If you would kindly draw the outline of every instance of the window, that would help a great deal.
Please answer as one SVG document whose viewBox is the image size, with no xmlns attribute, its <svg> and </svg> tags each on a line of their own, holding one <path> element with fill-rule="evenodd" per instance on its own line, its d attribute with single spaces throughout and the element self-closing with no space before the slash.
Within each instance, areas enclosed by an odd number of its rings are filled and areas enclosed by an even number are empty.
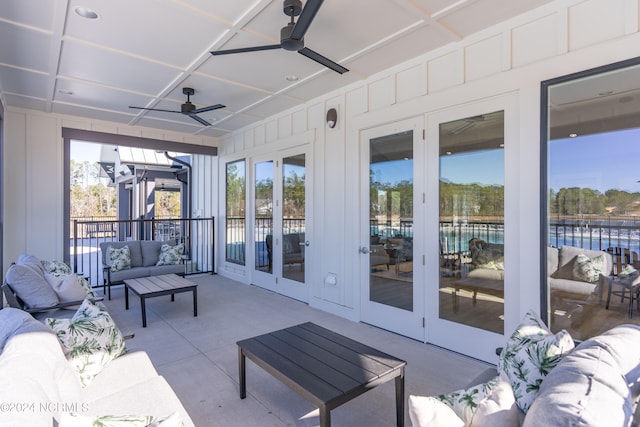
<svg viewBox="0 0 640 427">
<path fill-rule="evenodd" d="M 246 175 L 245 171 L 246 165 L 245 159 L 233 162 L 227 163 L 226 168 L 226 216 L 225 253 L 226 261 L 237 264 L 245 265 L 245 217 Z"/>
<path fill-rule="evenodd" d="M 622 273 L 639 268 L 640 238 L 640 175 L 638 165 L 640 150 L 640 58 L 542 82 L 542 143 L 544 207 L 543 215 L 542 258 L 548 260 L 543 265 L 543 304 L 552 330 L 567 329 L 574 339 L 586 339 L 622 323 L 640 323 L 640 313 L 636 304 L 640 287 L 620 281 Z"/>
</svg>

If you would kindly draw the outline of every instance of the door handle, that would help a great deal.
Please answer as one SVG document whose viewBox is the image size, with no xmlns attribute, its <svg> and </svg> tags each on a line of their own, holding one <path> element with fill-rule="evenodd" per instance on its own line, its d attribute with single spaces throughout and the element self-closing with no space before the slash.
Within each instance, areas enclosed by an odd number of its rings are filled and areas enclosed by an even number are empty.
<svg viewBox="0 0 640 427">
<path fill-rule="evenodd" d="M 304 242 L 300 242 L 299 245 L 300 246 L 304 246 L 308 247 L 310 246 L 310 242 L 308 241 Z"/>
<path fill-rule="evenodd" d="M 367 246 L 362 246 L 359 250 L 360 253 L 365 254 L 369 254 L 373 252 L 366 247 Z"/>
</svg>

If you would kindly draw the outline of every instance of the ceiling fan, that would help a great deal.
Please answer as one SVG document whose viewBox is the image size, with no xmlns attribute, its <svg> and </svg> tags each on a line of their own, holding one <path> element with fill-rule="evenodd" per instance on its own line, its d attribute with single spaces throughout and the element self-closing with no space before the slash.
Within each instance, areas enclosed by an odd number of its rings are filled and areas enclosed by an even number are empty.
<svg viewBox="0 0 640 427">
<path fill-rule="evenodd" d="M 195 91 L 193 88 L 184 87 L 182 91 L 187 97 L 186 103 L 182 104 L 180 111 L 174 110 L 159 109 L 142 107 L 129 106 L 129 108 L 142 110 L 155 111 L 186 114 L 186 115 L 197 121 L 205 126 L 210 126 L 212 124 L 196 115 L 197 114 L 226 107 L 225 105 L 217 104 L 201 108 L 197 108 L 194 104 L 190 102 L 190 96 L 194 95 Z"/>
<path fill-rule="evenodd" d="M 266 50 L 279 49 L 281 48 L 290 51 L 295 51 L 341 74 L 349 71 L 348 69 L 304 46 L 304 36 L 323 2 L 323 0 L 308 0 L 303 8 L 300 0 L 283 0 L 283 12 L 292 19 L 286 26 L 281 29 L 281 40 L 280 44 L 214 51 L 211 52 L 212 56 Z M 294 17 L 300 15 L 297 22 L 294 21 Z"/>
</svg>

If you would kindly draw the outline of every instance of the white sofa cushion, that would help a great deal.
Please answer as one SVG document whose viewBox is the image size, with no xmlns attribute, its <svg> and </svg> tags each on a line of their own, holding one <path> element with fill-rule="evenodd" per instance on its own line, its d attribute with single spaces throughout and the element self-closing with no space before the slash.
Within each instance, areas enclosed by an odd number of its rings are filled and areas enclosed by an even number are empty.
<svg viewBox="0 0 640 427">
<path fill-rule="evenodd" d="M 23 394 L 34 393 L 31 399 L 20 401 L 20 403 L 32 403 L 58 420 L 61 409 L 60 404 L 74 405 L 81 409 L 83 402 L 80 384 L 76 376 L 70 367 L 55 335 L 50 332 L 31 332 L 13 336 L 8 340 L 0 357 L 0 397 L 2 402 L 18 402 L 17 396 Z M 0 425 L 12 425 L 1 422 Z M 0 416 L 4 415 L 0 410 Z"/>
<path fill-rule="evenodd" d="M 636 371 L 640 361 L 638 349 L 640 345 L 640 327 L 633 325 L 621 325 L 601 335 L 583 342 L 561 361 L 559 365 L 548 375 L 542 384 L 539 395 L 533 403 L 523 423 L 523 427 L 562 426 L 577 425 L 587 427 L 594 426 L 629 426 L 633 415 L 633 396 L 630 388 L 637 379 Z"/>
<path fill-rule="evenodd" d="M 147 354 L 142 351 L 132 351 L 118 357 L 105 366 L 101 372 L 82 390 L 84 399 L 88 401 L 96 401 L 108 395 L 122 391 L 136 384 L 141 383 L 157 376 L 158 374 Z"/>
<path fill-rule="evenodd" d="M 144 414 L 152 414 L 158 417 L 166 417 L 171 415 L 175 412 L 179 413 L 185 427 L 195 426 L 180 401 L 170 386 L 163 377 L 157 376 L 150 379 L 96 400 L 87 401 L 88 410 L 85 415 L 121 415 Z"/>
</svg>

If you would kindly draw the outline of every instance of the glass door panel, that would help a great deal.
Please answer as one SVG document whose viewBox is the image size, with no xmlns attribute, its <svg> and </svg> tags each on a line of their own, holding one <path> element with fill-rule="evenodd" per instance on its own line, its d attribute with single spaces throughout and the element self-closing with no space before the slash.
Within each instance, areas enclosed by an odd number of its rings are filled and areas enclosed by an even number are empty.
<svg viewBox="0 0 640 427">
<path fill-rule="evenodd" d="M 255 269 L 262 272 L 271 274 L 273 271 L 273 205 L 274 195 L 273 190 L 274 162 L 271 160 L 255 164 L 255 185 L 254 190 L 255 225 L 254 229 L 255 249 Z"/>
<path fill-rule="evenodd" d="M 364 131 L 361 140 L 362 169 L 361 176 L 365 184 L 361 198 L 362 222 L 360 251 L 361 257 L 362 321 L 369 323 L 415 339 L 424 340 L 424 262 L 421 254 L 416 261 L 416 253 L 423 254 L 424 243 L 413 240 L 424 229 L 421 223 L 414 225 L 414 218 L 423 217 L 423 204 L 414 182 L 421 181 L 422 168 L 415 166 L 414 159 L 420 158 L 425 143 L 421 138 L 424 121 L 420 117 Z"/>
<path fill-rule="evenodd" d="M 439 180 L 439 233 L 440 247 L 439 318 L 477 328 L 502 334 L 504 329 L 504 111 L 499 111 L 439 124 L 440 173 Z"/>
<path fill-rule="evenodd" d="M 402 310 L 413 311 L 413 201 L 413 132 L 404 133 L 371 139 L 370 144 L 370 193 L 369 220 L 371 235 L 370 243 L 369 296 L 370 301 L 391 306 Z"/>
<path fill-rule="evenodd" d="M 305 153 L 283 158 L 282 163 L 282 183 L 283 193 L 282 216 L 282 277 L 297 282 L 304 283 L 305 259 L 305 249 L 308 244 L 305 238 L 305 210 L 306 206 L 305 171 Z"/>
<path fill-rule="evenodd" d="M 308 231 L 310 222 L 308 216 L 310 199 L 306 187 L 309 183 L 308 177 L 309 169 L 306 164 L 307 154 L 299 148 L 253 159 L 253 211 L 254 265 L 252 279 L 253 284 L 302 301 L 308 301 L 305 261 L 311 249 Z"/>
</svg>

